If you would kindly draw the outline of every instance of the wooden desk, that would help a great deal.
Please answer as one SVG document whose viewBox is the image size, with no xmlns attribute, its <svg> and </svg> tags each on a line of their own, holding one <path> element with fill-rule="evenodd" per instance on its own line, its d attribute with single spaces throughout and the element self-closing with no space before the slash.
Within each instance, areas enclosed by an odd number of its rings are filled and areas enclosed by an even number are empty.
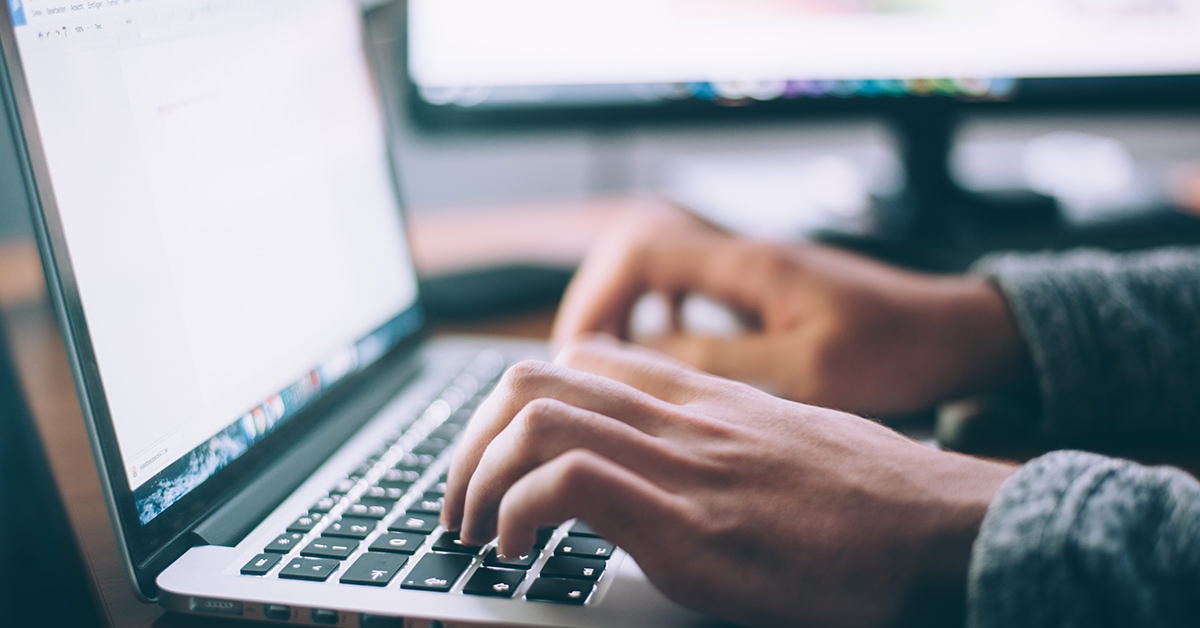
<svg viewBox="0 0 1200 628">
<path fill-rule="evenodd" d="M 0 244 L 0 312 L 13 340 L 19 372 L 73 529 L 104 615 L 97 622 L 116 627 L 165 626 L 243 626 L 247 623 L 167 614 L 158 607 L 138 602 L 121 565 L 56 320 L 47 301 L 44 282 L 36 247 L 26 243 Z M 658 203 L 652 200 L 631 199 L 543 205 L 514 208 L 463 209 L 418 213 L 409 221 L 418 266 L 423 273 L 439 273 L 499 262 L 542 262 L 568 264 L 577 262 L 599 229 L 621 211 L 638 210 Z M 475 325 L 456 325 L 443 331 L 546 337 L 554 312 L 544 311 Z"/>
</svg>

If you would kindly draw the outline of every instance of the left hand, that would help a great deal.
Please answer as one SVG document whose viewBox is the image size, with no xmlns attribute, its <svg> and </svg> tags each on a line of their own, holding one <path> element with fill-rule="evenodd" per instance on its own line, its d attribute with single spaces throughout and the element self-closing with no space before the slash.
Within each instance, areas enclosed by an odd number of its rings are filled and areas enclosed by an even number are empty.
<svg viewBox="0 0 1200 628">
<path fill-rule="evenodd" d="M 968 276 L 933 276 L 897 268 L 850 252 L 810 242 L 788 245 L 744 240 L 716 230 L 679 211 L 631 214 L 596 243 L 568 288 L 555 323 L 554 340 L 561 343 L 582 334 L 601 332 L 627 337 L 632 308 L 644 293 L 659 293 L 672 305 L 671 330 L 642 342 L 709 373 L 746 382 L 791 400 L 868 415 L 894 416 L 926 409 L 944 401 L 993 392 L 1022 379 L 1030 369 L 1025 348 L 1003 294 L 987 280 Z M 683 328 L 679 306 L 687 295 L 704 295 L 730 307 L 748 324 L 745 331 L 730 336 L 695 333 Z"/>
<path fill-rule="evenodd" d="M 1013 467 L 936 450 L 915 442 L 883 426 L 854 416 L 779 399 L 748 386 L 702 373 L 651 352 L 596 339 L 569 344 L 554 363 L 524 362 L 512 367 L 472 419 L 453 461 L 442 519 L 448 529 L 461 529 L 464 543 L 484 544 L 498 533 L 500 551 L 514 556 L 530 550 L 537 527 L 579 517 L 631 554 L 655 585 L 677 602 L 736 622 L 768 625 L 879 626 L 914 620 L 912 610 L 944 611 L 960 623 L 969 551 L 990 500 Z"/>
</svg>

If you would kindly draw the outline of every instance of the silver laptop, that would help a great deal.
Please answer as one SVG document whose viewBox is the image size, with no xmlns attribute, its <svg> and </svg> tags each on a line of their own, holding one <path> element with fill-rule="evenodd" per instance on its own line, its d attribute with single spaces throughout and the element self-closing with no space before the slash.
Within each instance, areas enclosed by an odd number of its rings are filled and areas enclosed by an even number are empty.
<svg viewBox="0 0 1200 628">
<path fill-rule="evenodd" d="M 561 626 L 701 625 L 710 621 L 668 601 L 649 584 L 633 560 L 577 520 L 543 530 L 531 555 L 503 560 L 491 546 L 467 547 L 437 526 L 450 448 L 474 409 L 509 361 L 546 351 L 538 344 L 472 339 L 425 341 L 422 310 L 389 157 L 385 116 L 368 66 L 359 4 L 348 0 L 4 0 L 0 78 L 13 129 L 19 138 L 42 252 L 120 547 L 137 593 L 174 611 L 311 625 L 402 626 L 414 618 Z"/>
</svg>

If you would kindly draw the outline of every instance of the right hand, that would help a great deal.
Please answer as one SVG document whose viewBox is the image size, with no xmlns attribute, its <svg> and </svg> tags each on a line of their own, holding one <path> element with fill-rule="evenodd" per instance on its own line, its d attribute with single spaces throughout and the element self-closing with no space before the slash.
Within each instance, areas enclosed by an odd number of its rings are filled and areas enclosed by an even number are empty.
<svg viewBox="0 0 1200 628">
<path fill-rule="evenodd" d="M 632 555 L 652 583 L 673 600 L 719 617 L 751 625 L 852 627 L 961 625 L 971 549 L 989 504 L 1015 467 L 942 451 L 915 442 L 879 424 L 849 414 L 785 401 L 746 385 L 701 373 L 664 356 L 602 338 L 568 344 L 553 363 L 523 362 L 511 368 L 477 410 L 456 448 L 440 521 L 470 545 L 483 544 L 499 534 L 498 551 L 513 556 L 529 552 L 538 528 L 577 516 Z"/>
<path fill-rule="evenodd" d="M 716 230 L 681 212 L 662 212 L 654 216 L 636 215 L 623 221 L 593 248 L 569 287 L 555 323 L 554 340 L 559 345 L 579 335 L 600 331 L 629 340 L 629 313 L 642 294 L 658 292 L 675 305 L 689 294 L 702 294 L 731 306 L 749 322 L 750 330 L 732 337 L 698 335 L 677 327 L 645 343 L 709 373 L 754 384 L 774 393 L 801 402 L 865 414 L 895 415 L 924 409 L 942 401 L 995 389 L 1020 377 L 1028 361 L 1003 295 L 982 278 L 925 275 L 892 267 L 848 252 L 813 243 L 786 245 L 744 240 Z"/>
</svg>

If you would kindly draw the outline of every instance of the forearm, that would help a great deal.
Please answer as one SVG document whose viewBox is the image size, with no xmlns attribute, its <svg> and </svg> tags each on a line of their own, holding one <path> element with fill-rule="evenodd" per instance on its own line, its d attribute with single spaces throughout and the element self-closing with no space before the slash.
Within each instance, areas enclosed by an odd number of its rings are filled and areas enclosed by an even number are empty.
<svg viewBox="0 0 1200 628">
<path fill-rule="evenodd" d="M 1004 294 L 1029 357 L 1043 402 L 1038 435 L 1054 446 L 1083 446 L 1117 440 L 1131 444 L 1139 440 L 1180 444 L 1200 442 L 1200 394 L 1200 307 L 1200 249 L 1170 249 L 1132 256 L 1083 251 L 1064 255 L 1012 255 L 988 258 L 975 271 L 994 282 Z"/>
<path fill-rule="evenodd" d="M 1200 485 L 1191 477 L 1175 469 L 1142 467 L 1132 463 L 1078 452 L 1055 452 L 1025 465 L 1003 485 L 988 511 L 974 545 L 968 587 L 968 623 L 969 628 L 1067 626 L 1195 626 L 1200 620 Z"/>
</svg>

